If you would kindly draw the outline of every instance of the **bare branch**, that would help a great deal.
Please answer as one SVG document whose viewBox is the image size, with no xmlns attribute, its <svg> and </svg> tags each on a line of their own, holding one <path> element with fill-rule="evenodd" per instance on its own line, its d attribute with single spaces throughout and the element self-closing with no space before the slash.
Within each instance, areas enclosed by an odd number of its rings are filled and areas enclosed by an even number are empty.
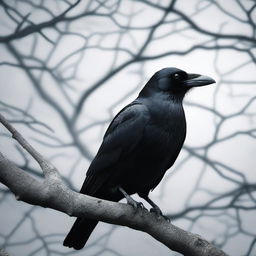
<svg viewBox="0 0 256 256">
<path fill-rule="evenodd" d="M 36 160 L 42 169 L 45 176 L 47 178 L 52 177 L 50 178 L 60 179 L 60 176 L 56 168 L 43 158 L 43 156 L 32 147 L 16 129 L 0 114 L 0 122 L 12 133 L 12 137 L 17 140 L 22 147 L 29 153 L 30 153 L 32 157 Z"/>
</svg>

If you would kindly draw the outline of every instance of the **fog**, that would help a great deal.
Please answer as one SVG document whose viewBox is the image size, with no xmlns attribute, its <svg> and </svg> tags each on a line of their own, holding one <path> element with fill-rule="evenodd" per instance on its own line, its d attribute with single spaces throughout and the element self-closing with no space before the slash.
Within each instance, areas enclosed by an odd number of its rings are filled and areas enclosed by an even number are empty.
<svg viewBox="0 0 256 256">
<path fill-rule="evenodd" d="M 255 237 L 256 223 L 256 177 L 254 169 L 256 164 L 255 87 L 255 40 L 256 6 L 254 1 L 244 0 L 215 1 L 177 0 L 172 7 L 170 1 L 58 1 L 30 0 L 8 1 L 0 2 L 0 52 L 0 111 L 23 135 L 36 149 L 57 167 L 72 189 L 79 190 L 85 177 L 86 171 L 102 140 L 104 133 L 115 114 L 124 106 L 136 98 L 142 87 L 155 72 L 165 67 L 177 67 L 191 73 L 197 73 L 213 77 L 217 83 L 201 88 L 195 88 L 183 99 L 187 123 L 187 137 L 183 148 L 177 160 L 159 185 L 150 195 L 175 225 L 197 234 L 214 243 L 230 255 L 256 255 Z M 74 219 L 59 212 L 30 205 L 16 200 L 6 187 L 0 184 L 0 248 L 5 248 L 10 255 L 120 255 L 124 256 L 133 255 L 178 255 L 146 234 L 128 228 L 99 223 L 83 251 L 74 251 L 61 245 Z M 41 170 L 31 156 L 18 146 L 4 127 L 0 125 L 0 151 L 19 166 L 39 179 L 42 175 Z M 135 200 L 142 200 L 135 194 Z"/>
</svg>

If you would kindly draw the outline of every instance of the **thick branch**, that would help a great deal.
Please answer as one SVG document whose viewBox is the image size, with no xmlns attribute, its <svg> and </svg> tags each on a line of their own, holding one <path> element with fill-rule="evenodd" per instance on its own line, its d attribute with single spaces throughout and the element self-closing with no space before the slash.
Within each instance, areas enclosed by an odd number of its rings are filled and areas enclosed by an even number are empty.
<svg viewBox="0 0 256 256">
<path fill-rule="evenodd" d="M 173 225 L 162 218 L 158 219 L 154 214 L 142 209 L 136 211 L 130 206 L 126 204 L 118 203 L 95 198 L 72 191 L 65 185 L 59 177 L 56 179 L 54 175 L 47 176 L 43 182 L 38 181 L 11 162 L 0 153 L 0 181 L 4 184 L 15 194 L 17 199 L 31 204 L 51 208 L 69 214 L 70 216 L 83 217 L 95 219 L 105 222 L 129 227 L 138 230 L 146 232 L 172 250 L 176 251 L 188 256 L 225 256 L 226 254 L 199 236 L 183 230 Z M 26 149 L 31 147 L 36 152 L 22 136 L 11 126 L 1 115 L 0 120 L 5 126 L 14 136 L 19 143 Z M 52 172 L 58 174 L 57 168 L 53 168 Z M 40 159 L 44 162 L 48 161 Z M 34 156 L 32 151 L 32 156 Z M 40 155 L 35 156 L 40 157 Z"/>
<path fill-rule="evenodd" d="M 4 249 L 0 248 L 0 256 L 9 256 L 9 255 Z"/>
</svg>

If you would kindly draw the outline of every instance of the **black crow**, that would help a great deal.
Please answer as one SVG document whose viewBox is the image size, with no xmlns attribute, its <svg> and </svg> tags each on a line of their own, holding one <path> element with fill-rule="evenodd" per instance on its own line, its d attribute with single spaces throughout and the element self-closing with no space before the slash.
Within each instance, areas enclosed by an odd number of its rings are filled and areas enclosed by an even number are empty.
<svg viewBox="0 0 256 256">
<path fill-rule="evenodd" d="M 185 94 L 193 87 L 211 84 L 215 82 L 212 78 L 196 74 L 189 74 L 182 70 L 175 68 L 165 68 L 155 73 L 140 92 L 138 97 L 119 112 L 112 121 L 105 134 L 101 145 L 87 172 L 86 178 L 82 186 L 80 193 L 100 198 L 114 201 L 118 201 L 125 197 L 130 204 L 135 208 L 141 205 L 129 196 L 136 193 L 150 204 L 153 210 L 158 216 L 163 214 L 158 206 L 148 197 L 149 191 L 153 189 L 159 184 L 165 173 L 174 163 L 180 151 L 185 139 L 186 133 L 186 122 L 182 102 Z M 72 247 L 75 249 L 79 249 L 83 248 L 91 233 L 97 224 L 97 220 L 82 218 L 77 218 L 69 233 L 64 241 L 64 246 Z"/>
</svg>

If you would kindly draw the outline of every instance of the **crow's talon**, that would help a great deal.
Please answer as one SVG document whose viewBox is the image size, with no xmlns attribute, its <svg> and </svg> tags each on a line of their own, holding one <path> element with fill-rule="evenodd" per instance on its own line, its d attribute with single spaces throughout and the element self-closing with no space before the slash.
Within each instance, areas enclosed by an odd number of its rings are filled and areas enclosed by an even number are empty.
<svg viewBox="0 0 256 256">
<path fill-rule="evenodd" d="M 171 222 L 169 217 L 168 217 L 164 215 L 161 216 L 169 223 Z"/>
<path fill-rule="evenodd" d="M 138 203 L 136 201 L 132 200 L 127 200 L 127 204 L 131 205 L 134 209 L 137 209 L 138 207 Z"/>
<path fill-rule="evenodd" d="M 155 213 L 159 218 L 159 216 L 163 216 L 162 212 L 159 208 L 155 207 L 153 208 L 152 209 L 151 207 L 150 212 Z"/>
<path fill-rule="evenodd" d="M 164 218 L 166 221 L 170 222 L 170 220 L 167 216 L 163 215 L 162 210 L 161 212 L 160 208 L 156 207 L 153 208 L 152 209 L 151 207 L 150 212 L 155 213 L 155 214 L 158 220 L 159 218 L 160 220 L 160 217 Z"/>
<path fill-rule="evenodd" d="M 145 206 L 144 206 L 142 202 L 138 202 L 138 207 L 143 210 L 147 210 Z"/>
<path fill-rule="evenodd" d="M 141 209 L 145 209 L 144 205 L 140 202 L 135 201 L 135 200 L 130 197 L 131 198 L 127 199 L 127 203 L 133 207 L 135 211 L 136 210 Z"/>
<path fill-rule="evenodd" d="M 139 209 L 137 208 L 143 209 L 145 208 L 143 204 L 140 202 L 135 201 L 131 196 L 127 193 L 126 192 L 122 187 L 118 187 L 119 190 L 123 195 L 126 199 L 127 200 L 127 204 L 131 205 L 134 209 L 135 210 Z"/>
</svg>

